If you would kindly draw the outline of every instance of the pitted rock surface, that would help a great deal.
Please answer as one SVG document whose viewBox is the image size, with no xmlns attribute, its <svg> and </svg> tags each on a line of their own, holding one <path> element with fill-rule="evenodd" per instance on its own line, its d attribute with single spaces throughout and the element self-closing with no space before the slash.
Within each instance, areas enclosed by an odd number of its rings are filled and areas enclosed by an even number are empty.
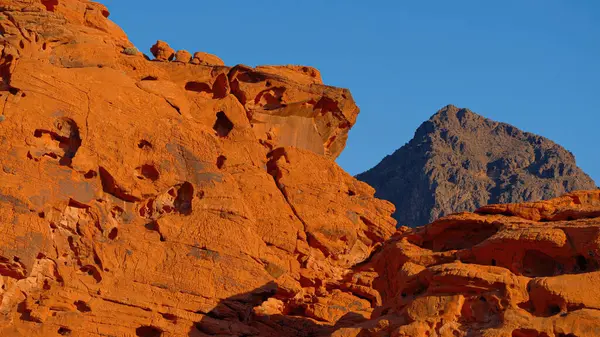
<svg viewBox="0 0 600 337">
<path fill-rule="evenodd" d="M 166 43 L 157 48 L 157 59 L 149 60 L 136 50 L 119 28 L 109 20 L 105 6 L 82 0 L 0 1 L 2 44 L 0 67 L 2 75 L 0 141 L 0 336 L 115 336 L 119 337 L 228 336 L 579 336 L 598 336 L 600 300 L 596 290 L 599 260 L 600 195 L 596 191 L 571 194 L 552 201 L 531 204 L 487 206 L 478 211 L 444 218 L 420 229 L 395 228 L 393 204 L 374 198 L 374 189 L 350 176 L 334 163 L 359 112 L 348 91 L 323 85 L 318 70 L 303 66 L 226 67 L 206 55 L 172 51 Z"/>
</svg>

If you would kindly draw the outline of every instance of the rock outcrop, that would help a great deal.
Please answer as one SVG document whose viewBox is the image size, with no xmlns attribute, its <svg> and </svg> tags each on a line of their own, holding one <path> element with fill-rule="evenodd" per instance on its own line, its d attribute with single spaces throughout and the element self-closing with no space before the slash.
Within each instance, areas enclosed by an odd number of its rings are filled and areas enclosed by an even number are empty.
<svg viewBox="0 0 600 337">
<path fill-rule="evenodd" d="M 600 280 L 600 191 L 574 192 L 553 200 L 533 203 L 485 206 L 474 213 L 460 213 L 440 219 L 426 226 L 413 229 L 402 227 L 368 262 L 357 268 L 348 278 L 369 288 L 375 289 L 382 300 L 369 321 L 337 331 L 334 336 L 392 336 L 399 337 L 444 336 L 529 337 L 600 336 L 600 292 L 595 286 Z"/>
<path fill-rule="evenodd" d="M 334 163 L 359 112 L 348 91 L 322 85 L 319 73 L 311 67 L 288 66 L 250 67 L 197 64 L 186 52 L 173 52 L 166 43 L 156 48 L 157 59 L 149 61 L 131 45 L 122 31 L 107 19 L 108 12 L 104 6 L 83 0 L 35 1 L 0 1 L 2 44 L 0 67 L 2 73 L 0 143 L 0 336 L 172 337 L 187 336 L 514 336 L 585 337 L 599 335 L 600 297 L 594 287 L 599 274 L 600 196 L 598 191 L 573 194 L 552 201 L 533 204 L 487 206 L 475 214 L 458 214 L 418 229 L 395 228 L 392 203 L 374 198 L 374 189 L 343 171 Z"/>
<path fill-rule="evenodd" d="M 487 119 L 468 110 L 447 105 L 418 128 L 413 139 L 371 169 L 356 176 L 361 180 L 367 182 L 377 190 L 377 197 L 393 202 L 396 207 L 394 217 L 400 225 L 417 226 L 426 224 L 442 216 L 463 211 L 472 211 L 487 204 L 504 203 L 515 203 L 550 199 L 571 191 L 595 189 L 595 182 L 576 165 L 573 154 L 546 138 L 522 131 L 513 126 Z"/>
<path fill-rule="evenodd" d="M 345 173 L 332 161 L 340 152 L 359 111 L 348 90 L 324 86 L 316 69 L 301 66 L 225 67 L 220 60 L 207 54 L 176 52 L 163 41 L 151 48 L 157 59 L 149 60 L 136 50 L 119 27 L 107 19 L 109 12 L 103 5 L 83 0 L 35 1 L 0 1 L 1 60 L 0 198 L 0 336 L 126 336 L 279 335 L 280 325 L 264 323 L 258 326 L 228 320 L 248 314 L 256 306 L 267 312 L 304 313 L 317 330 L 351 311 L 341 304 L 356 303 L 352 306 L 367 316 L 371 303 L 349 290 L 332 290 L 327 284 L 343 278 L 352 266 L 363 261 L 394 232 L 393 205 L 374 198 L 374 189 Z M 302 322 L 284 325 L 289 336 L 304 329 Z M 325 302 L 316 299 L 331 293 Z"/>
</svg>

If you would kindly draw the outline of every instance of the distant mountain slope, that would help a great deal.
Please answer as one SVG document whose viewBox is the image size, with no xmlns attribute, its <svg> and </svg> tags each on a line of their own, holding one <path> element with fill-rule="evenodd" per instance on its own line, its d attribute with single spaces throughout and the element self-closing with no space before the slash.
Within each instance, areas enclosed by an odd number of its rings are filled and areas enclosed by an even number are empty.
<svg viewBox="0 0 600 337">
<path fill-rule="evenodd" d="M 444 215 L 464 211 L 472 211 L 484 205 L 494 203 L 512 203 L 550 199 L 570 191 L 596 188 L 594 181 L 576 165 L 573 154 L 550 140 L 540 136 L 522 131 L 508 124 L 496 122 L 478 115 L 467 109 L 462 109 L 449 105 L 440 110 L 418 128 L 413 139 L 392 154 L 387 156 L 375 167 L 357 176 L 357 178 L 368 183 L 376 189 L 376 196 L 393 202 L 397 209 L 394 216 L 400 225 L 416 226 L 428 223 Z"/>
</svg>

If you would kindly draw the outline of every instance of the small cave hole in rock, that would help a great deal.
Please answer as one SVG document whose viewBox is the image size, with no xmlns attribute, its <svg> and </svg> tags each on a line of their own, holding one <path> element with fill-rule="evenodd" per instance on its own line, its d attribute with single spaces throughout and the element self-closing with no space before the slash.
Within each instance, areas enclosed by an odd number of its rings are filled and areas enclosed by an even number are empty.
<svg viewBox="0 0 600 337">
<path fill-rule="evenodd" d="M 91 265 L 86 265 L 80 269 L 80 271 L 87 274 L 95 279 L 97 283 L 101 282 L 102 278 L 99 271 L 98 272 L 97 268 Z"/>
<path fill-rule="evenodd" d="M 147 76 L 141 79 L 143 81 L 154 81 L 158 80 L 158 78 L 154 76 Z"/>
<path fill-rule="evenodd" d="M 111 240 L 115 240 L 118 236 L 118 228 L 114 227 L 116 228 L 114 228 L 109 232 L 108 237 Z"/>
<path fill-rule="evenodd" d="M 218 168 L 221 169 L 223 168 L 226 162 L 227 158 L 225 156 L 221 155 L 217 158 L 217 163 L 216 163 Z"/>
<path fill-rule="evenodd" d="M 558 264 L 552 257 L 541 252 L 536 250 L 527 250 L 525 253 L 522 264 L 523 268 L 522 273 L 524 276 L 533 277 L 545 277 L 554 276 L 556 271 L 560 269 Z"/>
<path fill-rule="evenodd" d="M 224 74 L 220 74 L 216 79 L 212 87 L 213 94 L 213 98 L 216 99 L 225 98 L 228 94 L 228 79 L 226 75 Z"/>
<path fill-rule="evenodd" d="M 46 7 L 46 10 L 50 11 L 54 11 L 56 6 L 58 6 L 59 2 L 58 0 L 41 0 L 42 4 Z"/>
<path fill-rule="evenodd" d="M 180 214 L 188 215 L 192 213 L 192 202 L 194 195 L 194 188 L 192 184 L 188 182 L 186 182 L 178 189 L 176 198 L 174 203 L 175 207 Z"/>
<path fill-rule="evenodd" d="M 141 326 L 136 329 L 136 336 L 141 337 L 158 337 L 162 336 L 163 331 L 156 327 L 150 326 Z"/>
<path fill-rule="evenodd" d="M 356 194 L 354 191 L 350 190 L 348 190 L 347 194 L 350 196 L 355 196 Z"/>
<path fill-rule="evenodd" d="M 71 334 L 72 330 L 66 327 L 60 327 L 58 330 L 58 334 L 60 335 L 67 336 Z"/>
<path fill-rule="evenodd" d="M 94 170 L 90 170 L 84 174 L 84 178 L 88 179 L 92 179 L 96 177 L 97 175 L 97 174 Z"/>
<path fill-rule="evenodd" d="M 516 329 L 518 330 L 513 330 L 512 335 L 512 337 L 549 337 L 546 333 L 542 332 L 538 332 L 537 330 L 529 329 Z"/>
<path fill-rule="evenodd" d="M 225 114 L 225 113 L 221 111 L 216 114 L 217 118 L 213 128 L 216 132 L 219 137 L 227 137 L 231 131 L 233 129 L 234 125 Z"/>
<path fill-rule="evenodd" d="M 52 138 L 54 140 L 59 142 L 59 146 L 64 152 L 59 162 L 60 165 L 66 166 L 70 166 L 79 148 L 82 144 L 82 140 L 80 136 L 79 128 L 74 120 L 64 117 L 56 120 L 55 119 L 54 126 L 55 131 L 48 132 Z M 38 130 L 35 131 L 34 136 L 38 137 Z M 46 131 L 39 130 L 43 133 Z M 39 134 L 40 138 L 41 134 Z"/>
<path fill-rule="evenodd" d="M 561 311 L 561 310 L 560 306 L 556 305 L 552 305 L 548 307 L 548 313 L 552 316 L 559 314 Z"/>
<path fill-rule="evenodd" d="M 576 257 L 576 264 L 578 271 L 585 272 L 583 271 L 587 271 L 588 267 L 588 262 L 586 258 L 584 256 L 580 255 Z"/>
<path fill-rule="evenodd" d="M 137 170 L 140 175 L 140 179 L 146 178 L 147 179 L 151 179 L 149 180 L 155 181 L 159 179 L 160 175 L 159 171 L 151 164 L 145 164 L 140 167 Z"/>
<path fill-rule="evenodd" d="M 141 149 L 150 149 L 152 148 L 152 144 L 146 140 L 143 139 L 139 141 L 137 146 Z"/>
<path fill-rule="evenodd" d="M 498 265 L 497 264 L 496 260 L 494 259 L 491 260 L 491 265 L 494 266 Z"/>
<path fill-rule="evenodd" d="M 24 41 L 22 39 L 19 44 L 19 47 L 22 49 L 26 48 L 25 47 Z"/>
<path fill-rule="evenodd" d="M 166 241 L 162 234 L 160 230 L 159 225 L 156 221 L 152 221 L 152 222 L 146 224 L 145 227 L 148 230 L 157 232 L 159 235 L 161 243 L 162 242 Z"/>
<path fill-rule="evenodd" d="M 74 304 L 79 312 L 90 312 L 91 310 L 90 306 L 85 302 L 81 300 L 75 301 Z"/>
<path fill-rule="evenodd" d="M 164 319 L 171 321 L 174 323 L 178 322 L 177 321 L 177 316 L 176 316 L 172 314 L 167 313 L 163 313 L 161 314 Z"/>
<path fill-rule="evenodd" d="M 185 86 L 185 90 L 190 91 L 201 93 L 212 93 L 212 89 L 210 85 L 206 83 L 201 82 L 197 82 L 191 81 L 192 82 L 187 82 Z"/>
</svg>

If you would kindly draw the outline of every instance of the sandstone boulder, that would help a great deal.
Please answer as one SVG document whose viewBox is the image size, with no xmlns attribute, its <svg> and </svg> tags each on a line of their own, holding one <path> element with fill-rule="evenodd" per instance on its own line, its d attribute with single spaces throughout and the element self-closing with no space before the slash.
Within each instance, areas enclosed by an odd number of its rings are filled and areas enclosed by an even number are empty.
<svg viewBox="0 0 600 337">
<path fill-rule="evenodd" d="M 194 54 L 191 62 L 194 64 L 213 66 L 222 66 L 226 65 L 224 63 L 218 56 L 211 54 L 203 52 L 195 52 Z"/>
<path fill-rule="evenodd" d="M 170 47 L 166 42 L 158 40 L 156 44 L 152 46 L 150 50 L 151 52 L 158 61 L 172 61 L 175 57 L 175 50 Z"/>
</svg>

